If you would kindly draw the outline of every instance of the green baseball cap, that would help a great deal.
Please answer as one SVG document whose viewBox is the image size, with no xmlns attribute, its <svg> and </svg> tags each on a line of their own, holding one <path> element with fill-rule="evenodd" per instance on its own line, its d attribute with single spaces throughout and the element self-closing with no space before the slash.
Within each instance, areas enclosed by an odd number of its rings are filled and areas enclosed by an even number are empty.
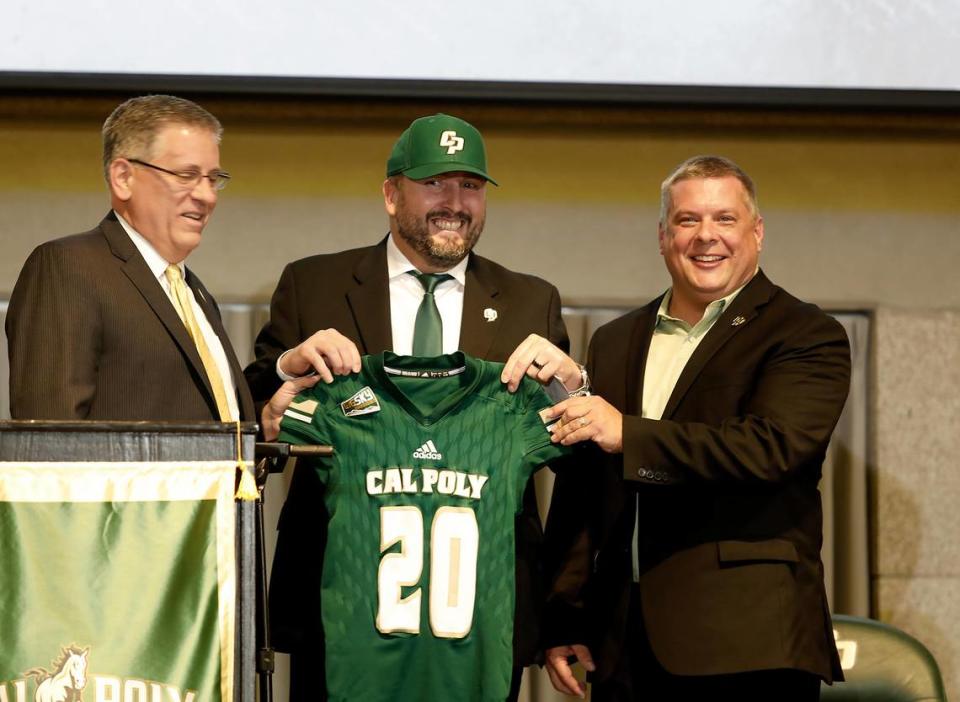
<svg viewBox="0 0 960 702">
<path fill-rule="evenodd" d="M 386 171 L 387 177 L 402 174 L 412 179 L 421 179 L 444 173 L 460 171 L 475 174 L 496 185 L 498 184 L 487 174 L 485 145 L 479 131 L 466 121 L 446 114 L 436 114 L 414 120 L 396 142 L 388 159 Z"/>
</svg>

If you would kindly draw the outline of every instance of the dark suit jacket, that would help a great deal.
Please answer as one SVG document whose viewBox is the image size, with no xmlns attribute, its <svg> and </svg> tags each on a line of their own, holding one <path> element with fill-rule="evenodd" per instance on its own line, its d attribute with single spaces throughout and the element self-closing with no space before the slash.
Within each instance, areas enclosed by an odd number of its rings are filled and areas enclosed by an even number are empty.
<svg viewBox="0 0 960 702">
<path fill-rule="evenodd" d="M 849 387 L 849 344 L 841 325 L 814 306 L 801 302 L 773 284 L 760 271 L 721 315 L 686 365 L 659 421 L 641 418 L 644 368 L 661 298 L 599 329 L 591 340 L 589 369 L 595 391 L 624 413 L 623 455 L 595 455 L 593 470 L 559 474 L 547 528 L 548 567 L 555 573 L 545 620 L 547 646 L 585 642 L 592 647 L 601 681 L 612 671 L 623 648 L 631 581 L 631 537 L 639 499 L 640 602 L 651 649 L 664 669 L 678 675 L 721 674 L 779 668 L 806 670 L 828 680 L 842 679 L 823 585 L 821 500 L 817 487 L 828 441 L 842 409 Z"/>
<path fill-rule="evenodd" d="M 10 365 L 10 408 L 14 419 L 167 420 L 219 420 L 215 399 L 195 346 L 172 304 L 133 243 L 111 211 L 95 230 L 41 244 L 27 259 L 12 294 L 6 320 Z M 213 298 L 188 269 L 186 280 L 222 343 L 238 388 L 238 404 L 242 420 L 254 420 L 253 403 Z"/>
<path fill-rule="evenodd" d="M 256 402 L 268 399 L 280 384 L 274 368 L 279 355 L 319 330 L 332 327 L 353 340 L 362 354 L 374 354 L 392 348 L 386 240 L 377 245 L 299 260 L 285 267 L 272 300 L 270 321 L 257 337 L 256 360 L 245 371 Z M 503 362 L 529 333 L 538 333 L 567 351 L 569 344 L 556 288 L 539 278 L 514 272 L 472 253 L 467 267 L 459 349 L 475 357 Z M 271 625 L 277 649 L 287 651 L 322 645 L 318 592 L 324 533 L 321 492 L 312 471 L 295 471 L 289 495 L 280 518 L 278 543 L 271 578 Z M 515 629 L 515 652 L 520 662 L 527 663 L 536 655 L 539 634 L 537 613 L 542 591 L 539 552 L 542 534 L 531 483 L 525 496 L 525 509 L 517 523 L 517 623 Z M 482 311 L 491 307 L 498 312 L 496 321 L 487 322 Z"/>
</svg>

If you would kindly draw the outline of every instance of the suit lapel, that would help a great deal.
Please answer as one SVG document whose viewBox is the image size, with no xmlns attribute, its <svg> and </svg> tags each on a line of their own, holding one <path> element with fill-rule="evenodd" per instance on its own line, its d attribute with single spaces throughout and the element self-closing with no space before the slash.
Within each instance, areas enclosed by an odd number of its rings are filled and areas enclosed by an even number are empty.
<svg viewBox="0 0 960 702">
<path fill-rule="evenodd" d="M 111 212 L 100 225 L 113 254 L 123 261 L 121 268 L 128 278 L 138 290 L 149 307 L 166 328 L 187 359 L 197 377 L 201 379 L 209 400 L 213 400 L 213 392 L 195 345 L 186 328 L 157 279 L 155 278 L 133 242 Z"/>
<path fill-rule="evenodd" d="M 500 330 L 504 318 L 510 313 L 506 299 L 499 296 L 499 288 L 489 262 L 481 257 L 471 254 L 466 270 L 464 298 L 461 318 L 460 341 L 459 348 L 468 354 L 477 358 L 487 358 Z"/>
<path fill-rule="evenodd" d="M 625 409 L 626 414 L 639 416 L 642 411 L 643 385 L 644 373 L 651 340 L 656 324 L 658 311 L 663 295 L 646 306 L 637 321 L 632 333 L 627 354 L 628 364 L 625 375 L 626 379 Z"/>
<path fill-rule="evenodd" d="M 363 257 L 357 264 L 354 270 L 354 279 L 358 285 L 347 292 L 347 299 L 359 337 L 358 341 L 362 354 L 378 353 L 384 350 L 393 348 L 390 311 L 389 286 L 386 253 L 386 239 L 371 249 L 369 254 Z"/>
<path fill-rule="evenodd" d="M 773 286 L 761 271 L 754 277 L 721 315 L 696 349 L 684 368 L 664 409 L 662 419 L 669 419 L 675 411 L 687 392 L 713 356 L 721 348 L 732 338 L 746 328 L 758 313 L 758 308 L 768 301 L 773 291 Z"/>
<path fill-rule="evenodd" d="M 187 268 L 186 282 L 193 292 L 194 296 L 215 333 L 219 339 L 229 365 L 233 381 L 236 387 L 237 400 L 240 413 L 240 420 L 252 420 L 255 413 L 252 400 L 240 365 L 216 305 L 209 293 L 191 270 Z"/>
</svg>

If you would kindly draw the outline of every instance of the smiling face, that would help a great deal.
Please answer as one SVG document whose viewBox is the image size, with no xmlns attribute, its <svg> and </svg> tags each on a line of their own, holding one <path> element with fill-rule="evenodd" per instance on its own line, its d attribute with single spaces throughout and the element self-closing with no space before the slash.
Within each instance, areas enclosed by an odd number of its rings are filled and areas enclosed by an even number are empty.
<svg viewBox="0 0 960 702">
<path fill-rule="evenodd" d="M 734 176 L 682 179 L 670 187 L 669 206 L 659 230 L 660 249 L 673 282 L 670 313 L 692 324 L 700 320 L 707 305 L 730 294 L 749 281 L 756 271 L 764 234 L 762 218 L 752 210 L 743 184 Z"/>
<path fill-rule="evenodd" d="M 109 174 L 113 208 L 170 263 L 180 263 L 200 243 L 202 232 L 215 208 L 218 194 L 206 177 L 193 187 L 183 186 L 171 175 L 131 162 L 120 156 L 110 164 Z M 220 170 L 218 138 L 213 132 L 201 126 L 181 124 L 171 124 L 158 129 L 148 154 L 125 154 L 130 158 L 137 158 L 171 171 L 198 171 L 205 174 Z"/>
<path fill-rule="evenodd" d="M 450 269 L 470 252 L 479 238 L 485 224 L 485 204 L 486 180 L 473 174 L 452 172 L 414 181 L 404 176 L 388 178 L 383 185 L 385 207 L 389 216 L 394 241 L 403 254 L 422 272 L 442 272 Z"/>
</svg>

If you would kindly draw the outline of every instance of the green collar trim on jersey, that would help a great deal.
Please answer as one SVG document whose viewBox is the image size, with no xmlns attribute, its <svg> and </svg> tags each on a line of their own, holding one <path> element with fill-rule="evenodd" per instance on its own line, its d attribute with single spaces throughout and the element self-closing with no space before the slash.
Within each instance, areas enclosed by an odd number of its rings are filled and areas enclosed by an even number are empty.
<svg viewBox="0 0 960 702">
<path fill-rule="evenodd" d="M 392 395 L 408 414 L 421 424 L 428 425 L 436 423 L 461 402 L 479 384 L 483 363 L 458 351 L 452 354 L 432 357 L 401 356 L 385 350 L 382 354 L 368 356 L 365 360 L 378 381 L 378 385 Z M 446 393 L 426 412 L 418 395 L 419 407 L 399 386 L 411 383 L 438 383 L 453 390 Z"/>
</svg>

